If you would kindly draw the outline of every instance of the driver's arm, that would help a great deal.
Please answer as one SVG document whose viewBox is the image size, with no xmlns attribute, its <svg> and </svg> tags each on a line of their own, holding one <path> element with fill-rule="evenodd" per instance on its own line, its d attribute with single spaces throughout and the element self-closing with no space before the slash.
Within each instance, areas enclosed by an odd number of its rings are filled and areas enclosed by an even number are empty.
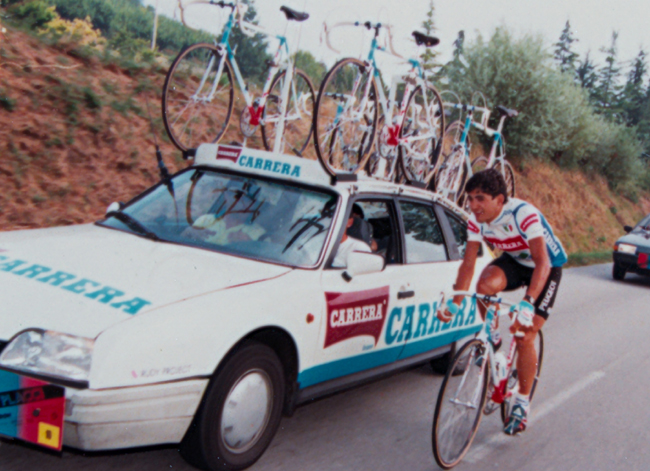
<svg viewBox="0 0 650 471">
<path fill-rule="evenodd" d="M 531 255 L 535 265 L 530 284 L 527 290 L 526 294 L 537 300 L 541 293 L 548 279 L 551 269 L 546 243 L 544 237 L 537 237 L 529 240 L 529 244 Z"/>
<path fill-rule="evenodd" d="M 476 241 L 468 241 L 467 243 L 463 260 L 459 268 L 456 281 L 454 285 L 454 290 L 459 291 L 465 291 L 469 290 L 471 282 L 472 281 L 475 269 L 475 265 L 481 245 L 481 243 Z M 453 300 L 455 304 L 461 305 L 464 296 L 455 296 Z"/>
</svg>

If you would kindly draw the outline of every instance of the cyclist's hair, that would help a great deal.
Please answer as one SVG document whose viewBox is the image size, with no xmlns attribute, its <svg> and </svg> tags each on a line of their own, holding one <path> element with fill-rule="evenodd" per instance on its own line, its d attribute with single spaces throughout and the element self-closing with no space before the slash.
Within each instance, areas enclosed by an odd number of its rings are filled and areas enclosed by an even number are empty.
<svg viewBox="0 0 650 471">
<path fill-rule="evenodd" d="M 489 168 L 474 174 L 467 182 L 465 190 L 468 193 L 477 189 L 482 192 L 489 195 L 494 198 L 499 195 L 503 195 L 505 204 L 508 200 L 508 195 L 506 182 L 500 172 L 495 168 Z"/>
</svg>

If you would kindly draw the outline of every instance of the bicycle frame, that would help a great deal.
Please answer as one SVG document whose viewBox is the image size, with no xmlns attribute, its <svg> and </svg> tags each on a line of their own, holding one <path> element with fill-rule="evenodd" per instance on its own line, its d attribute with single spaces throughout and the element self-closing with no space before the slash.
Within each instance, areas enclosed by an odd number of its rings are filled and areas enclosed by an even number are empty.
<svg viewBox="0 0 650 471">
<path fill-rule="evenodd" d="M 399 137 L 410 96 L 418 86 L 426 90 L 425 74 L 420 62 L 416 59 L 407 59 L 412 69 L 405 75 L 394 75 L 391 80 L 388 98 L 386 96 L 381 75 L 375 59 L 375 51 L 380 51 L 402 59 L 404 58 L 393 50 L 392 43 L 392 37 L 388 25 L 354 22 L 356 23 L 340 23 L 334 27 L 347 25 L 362 26 L 375 31 L 365 63 L 368 71 L 368 75 L 374 78 L 377 85 L 378 101 L 381 106 L 384 118 L 385 128 L 381 130 L 385 152 L 380 152 L 385 159 L 390 152 L 396 150 L 398 146 L 410 147 L 410 143 L 419 140 L 424 140 L 436 137 L 435 135 L 427 134 L 405 137 Z M 362 122 L 363 111 L 367 108 L 372 81 L 368 80 L 363 91 L 362 100 L 359 107 L 360 112 L 354 116 L 354 122 Z M 396 102 L 397 87 L 402 83 L 406 83 L 404 94 L 400 105 L 398 114 L 393 119 L 393 113 Z M 389 46 L 380 46 L 378 40 L 379 32 L 382 27 L 387 29 L 389 37 Z M 431 110 L 424 92 L 424 105 L 427 121 L 432 121 Z M 363 76 L 359 75 L 353 84 L 351 98 L 355 96 Z M 392 181 L 397 159 L 393 159 L 387 179 Z M 338 116 L 342 115 L 348 106 L 339 106 L 335 120 L 335 124 L 339 120 Z M 378 175 L 385 174 L 385 161 L 379 168 L 373 174 Z M 340 52 L 331 46 L 327 40 L 328 46 L 336 52 Z M 346 105 L 352 104 L 350 98 Z"/>
<path fill-rule="evenodd" d="M 286 79 L 283 85 L 280 98 L 280 116 L 276 121 L 276 136 L 284 136 L 285 116 L 290 91 L 297 98 L 297 93 L 293 81 L 294 65 L 290 59 L 290 54 L 286 37 L 279 35 L 272 35 L 262 28 L 243 19 L 247 6 L 238 1 L 234 3 L 221 2 L 217 3 L 209 2 L 210 4 L 232 9 L 223 30 L 220 42 L 216 45 L 221 57 L 214 82 L 210 91 L 205 100 L 212 100 L 222 76 L 225 60 L 228 60 L 234 72 L 236 80 L 244 98 L 249 115 L 247 124 L 255 127 L 263 123 L 261 119 L 273 79 L 280 70 L 286 70 Z M 254 101 L 248 90 L 235 57 L 235 53 L 229 43 L 229 36 L 235 24 L 239 24 L 241 31 L 248 36 L 252 36 L 256 33 L 261 33 L 269 37 L 274 36 L 279 42 L 260 97 Z M 192 98 L 196 99 L 204 86 L 209 72 L 212 68 L 215 58 L 212 57 L 196 93 Z M 283 144 L 283 138 L 275 139 L 273 152 L 281 153 Z M 299 114 L 300 109 L 296 109 Z M 293 89 L 289 88 L 293 85 Z"/>
</svg>

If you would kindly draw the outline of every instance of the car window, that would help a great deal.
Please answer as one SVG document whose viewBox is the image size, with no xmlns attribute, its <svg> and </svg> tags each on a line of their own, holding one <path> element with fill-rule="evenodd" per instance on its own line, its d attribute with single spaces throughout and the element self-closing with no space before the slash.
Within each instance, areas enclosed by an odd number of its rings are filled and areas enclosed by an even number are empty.
<svg viewBox="0 0 650 471">
<path fill-rule="evenodd" d="M 331 221 L 336 209 L 337 197 L 332 194 L 283 183 L 269 181 L 248 176 L 235 175 L 204 169 L 191 169 L 175 176 L 171 181 L 171 186 L 160 185 L 133 202 L 121 211 L 137 222 L 111 216 L 100 224 L 137 232 L 137 223 L 157 237 L 164 240 L 252 258 L 299 266 L 313 266 L 317 263 L 331 225 Z"/>
<path fill-rule="evenodd" d="M 436 262 L 448 260 L 448 255 L 445 246 L 441 228 L 435 215 L 433 206 L 425 203 L 417 203 L 402 201 L 400 203 L 400 210 L 404 226 L 405 254 L 405 259 L 406 263 Z"/>
<path fill-rule="evenodd" d="M 460 257 L 464 257 L 466 245 L 467 245 L 467 225 L 458 218 L 445 210 L 446 215 L 451 227 Z"/>
<path fill-rule="evenodd" d="M 391 203 L 386 201 L 368 200 L 357 200 L 354 204 L 358 205 L 361 209 L 363 213 L 363 220 L 362 224 L 369 228 L 370 236 L 370 240 L 366 241 L 371 247 L 374 253 L 381 255 L 385 258 L 387 264 L 394 263 L 398 261 L 396 241 L 395 221 L 391 209 Z M 356 225 L 351 228 L 354 231 Z"/>
</svg>

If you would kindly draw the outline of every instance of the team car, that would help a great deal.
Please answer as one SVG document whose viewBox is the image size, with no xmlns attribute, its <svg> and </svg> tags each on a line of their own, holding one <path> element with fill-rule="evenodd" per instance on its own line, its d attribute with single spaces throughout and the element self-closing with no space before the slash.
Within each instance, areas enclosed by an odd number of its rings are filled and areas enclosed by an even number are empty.
<svg viewBox="0 0 650 471">
<path fill-rule="evenodd" d="M 482 322 L 474 304 L 466 303 L 452 323 L 442 324 L 435 315 L 441 291 L 450 290 L 466 246 L 466 212 L 426 190 L 360 177 L 330 177 L 316 161 L 233 146 L 205 144 L 198 148 L 192 165 L 124 204 L 112 203 L 104 219 L 94 224 L 0 233 L 0 434 L 59 450 L 64 445 L 83 450 L 103 450 L 180 443 L 183 456 L 192 464 L 207 469 L 240 469 L 255 463 L 272 440 L 283 414 L 290 416 L 297 406 L 391 373 L 449 355 L 455 344 L 478 331 Z M 343 268 L 331 265 L 355 207 L 362 209 L 354 217 L 364 226 L 371 252 L 352 252 Z M 484 245 L 477 273 L 494 258 Z"/>
<path fill-rule="evenodd" d="M 624 225 L 624 229 L 627 234 L 618 239 L 615 244 L 613 255 L 613 271 L 612 275 L 615 280 L 623 280 L 627 272 L 636 273 L 640 275 L 650 276 L 650 267 L 649 263 L 650 249 L 650 213 L 634 227 Z"/>
</svg>

